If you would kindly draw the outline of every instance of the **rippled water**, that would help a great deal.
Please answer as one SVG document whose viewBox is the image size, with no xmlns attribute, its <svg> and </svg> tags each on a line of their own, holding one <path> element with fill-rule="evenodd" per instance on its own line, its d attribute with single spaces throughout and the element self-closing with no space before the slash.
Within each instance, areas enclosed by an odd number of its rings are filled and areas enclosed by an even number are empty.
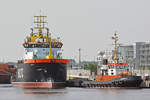
<svg viewBox="0 0 150 100">
<path fill-rule="evenodd" d="M 150 89 L 95 89 L 77 88 L 73 88 L 55 89 L 29 89 L 15 88 L 10 86 L 12 85 L 0 85 L 0 100 L 150 100 Z"/>
</svg>

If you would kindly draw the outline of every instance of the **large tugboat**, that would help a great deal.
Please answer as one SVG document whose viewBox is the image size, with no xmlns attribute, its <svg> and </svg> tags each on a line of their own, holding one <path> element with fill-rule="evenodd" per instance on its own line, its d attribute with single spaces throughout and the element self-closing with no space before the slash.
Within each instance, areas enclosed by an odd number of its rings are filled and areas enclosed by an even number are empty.
<svg viewBox="0 0 150 100">
<path fill-rule="evenodd" d="M 24 41 L 23 46 L 25 49 L 24 59 L 23 60 L 19 60 L 17 64 L 17 72 L 12 81 L 13 86 L 27 88 L 60 88 L 65 87 L 66 77 L 66 67 L 69 62 L 70 61 L 66 59 L 62 59 L 62 52 L 61 48 L 63 44 L 59 39 L 60 38 L 54 39 L 55 38 L 52 39 L 50 35 L 49 30 L 46 26 L 47 26 L 47 21 L 46 23 L 45 18 L 48 16 L 44 16 L 40 15 L 41 16 L 34 16 L 34 28 L 31 28 L 32 32 L 31 31 L 30 36 L 27 36 Z"/>
<path fill-rule="evenodd" d="M 108 63 L 108 60 L 105 59 L 104 62 L 105 65 L 101 67 L 100 75 L 97 75 L 96 77 L 96 81 L 90 81 L 81 79 L 69 80 L 68 82 L 68 86 L 80 87 L 93 88 L 140 88 L 140 87 L 142 80 L 141 76 L 132 75 L 132 74 L 129 70 L 129 65 L 126 63 L 120 63 L 118 57 L 117 52 L 118 54 L 118 48 L 117 44 L 118 38 L 117 34 L 115 33 L 114 37 L 111 38 L 115 41 L 115 44 L 113 56 L 113 61 L 112 63 Z"/>
</svg>

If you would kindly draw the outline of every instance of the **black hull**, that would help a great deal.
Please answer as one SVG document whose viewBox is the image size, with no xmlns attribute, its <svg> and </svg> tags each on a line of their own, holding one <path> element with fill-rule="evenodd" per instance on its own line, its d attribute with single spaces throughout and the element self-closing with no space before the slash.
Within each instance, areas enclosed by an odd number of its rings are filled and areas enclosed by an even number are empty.
<svg viewBox="0 0 150 100">
<path fill-rule="evenodd" d="M 48 87 L 50 88 L 54 88 L 52 87 L 55 86 L 56 88 L 55 84 L 60 84 L 58 83 L 63 84 L 65 84 L 66 80 L 66 68 L 67 64 L 65 63 L 18 63 L 17 66 L 17 70 L 16 77 L 15 75 L 12 79 L 12 83 L 15 84 L 16 87 L 17 85 L 23 87 L 25 83 L 25 86 L 30 86 L 31 82 L 33 87 L 35 84 L 42 83 L 42 84 L 46 82 L 48 82 L 45 84 L 54 84 L 53 86 Z M 38 84 L 37 88 L 40 87 Z M 63 86 L 64 88 L 64 85 L 60 85 Z"/>
<path fill-rule="evenodd" d="M 76 87 L 91 88 L 140 88 L 140 86 L 142 82 L 142 81 L 141 77 L 137 76 L 131 76 L 129 77 L 117 78 L 110 81 L 88 81 L 81 79 L 70 80 L 68 81 L 67 82 L 68 87 Z"/>
</svg>

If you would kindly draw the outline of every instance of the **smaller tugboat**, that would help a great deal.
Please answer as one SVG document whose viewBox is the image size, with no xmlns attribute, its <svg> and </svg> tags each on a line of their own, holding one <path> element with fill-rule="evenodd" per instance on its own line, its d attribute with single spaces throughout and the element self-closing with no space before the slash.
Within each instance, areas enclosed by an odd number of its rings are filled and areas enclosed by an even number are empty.
<svg viewBox="0 0 150 100">
<path fill-rule="evenodd" d="M 14 65 L 12 65 L 1 63 L 0 66 L 0 84 L 10 84 L 11 82 L 11 76 L 14 76 L 12 75 L 16 73 L 16 67 L 15 69 Z"/>
<path fill-rule="evenodd" d="M 70 80 L 68 82 L 68 86 L 80 87 L 93 88 L 140 88 L 140 87 L 142 80 L 141 76 L 136 76 L 131 74 L 133 73 L 129 72 L 129 65 L 126 63 L 120 63 L 118 57 L 117 52 L 118 54 L 118 48 L 117 44 L 118 38 L 117 34 L 115 33 L 114 37 L 111 38 L 115 41 L 114 53 L 113 54 L 113 61 L 112 63 L 108 63 L 108 62 L 105 58 L 105 66 L 101 67 L 101 74 L 99 75 L 97 75 L 96 81 L 86 81 L 82 79 L 78 79 Z"/>
</svg>

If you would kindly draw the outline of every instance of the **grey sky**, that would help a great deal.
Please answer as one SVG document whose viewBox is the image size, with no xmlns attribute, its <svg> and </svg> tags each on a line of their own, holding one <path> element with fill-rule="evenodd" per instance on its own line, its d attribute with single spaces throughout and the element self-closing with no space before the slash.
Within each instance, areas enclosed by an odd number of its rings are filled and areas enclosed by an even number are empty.
<svg viewBox="0 0 150 100">
<path fill-rule="evenodd" d="M 51 32 L 58 36 L 62 38 L 64 44 L 63 48 L 64 50 L 64 54 L 65 58 L 73 58 L 78 59 L 78 48 L 81 48 L 82 56 L 82 60 L 94 60 L 96 57 L 98 51 L 108 49 L 112 47 L 112 42 L 111 37 L 116 30 L 119 32 L 120 42 L 125 44 L 134 42 L 139 41 L 149 41 L 150 37 L 149 32 L 150 34 L 150 0 L 0 0 L 0 59 L 1 62 L 3 58 L 6 61 L 15 61 L 22 58 L 23 54 L 23 49 L 22 44 L 25 37 L 27 35 L 30 33 L 30 28 L 32 24 L 33 20 L 32 20 L 34 15 L 38 15 L 41 9 L 44 14 L 48 16 L 49 27 Z"/>
</svg>

